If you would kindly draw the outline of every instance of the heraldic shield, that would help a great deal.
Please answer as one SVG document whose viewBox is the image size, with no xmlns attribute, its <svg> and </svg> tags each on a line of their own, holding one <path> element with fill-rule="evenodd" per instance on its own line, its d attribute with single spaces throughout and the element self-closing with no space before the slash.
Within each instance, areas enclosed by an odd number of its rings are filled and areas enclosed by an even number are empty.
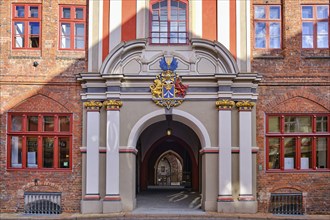
<svg viewBox="0 0 330 220">
<path fill-rule="evenodd" d="M 150 86 L 153 101 L 158 105 L 164 107 L 168 109 L 180 105 L 183 101 L 187 91 L 188 85 L 182 84 L 180 77 L 175 73 L 176 67 L 177 69 L 178 64 L 177 60 L 173 57 L 172 62 L 167 62 L 164 56 L 160 61 L 160 67 L 163 71 L 161 74 L 157 75 L 154 81 L 153 85 Z"/>
</svg>

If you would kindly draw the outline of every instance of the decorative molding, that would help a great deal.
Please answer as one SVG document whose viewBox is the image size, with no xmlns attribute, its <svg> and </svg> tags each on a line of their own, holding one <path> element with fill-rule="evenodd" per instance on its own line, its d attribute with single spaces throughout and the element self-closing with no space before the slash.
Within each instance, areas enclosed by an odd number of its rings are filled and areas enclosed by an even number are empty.
<svg viewBox="0 0 330 220">
<path fill-rule="evenodd" d="M 255 104 L 254 102 L 246 101 L 240 101 L 236 103 L 236 107 L 241 111 L 251 111 L 253 107 Z"/>
<path fill-rule="evenodd" d="M 230 110 L 235 106 L 235 102 L 227 99 L 222 100 L 216 101 L 216 105 L 219 111 L 220 110 Z"/>
<path fill-rule="evenodd" d="M 118 100 L 107 100 L 103 102 L 103 104 L 106 108 L 106 110 L 119 110 L 122 105 L 123 105 L 122 101 Z"/>
<path fill-rule="evenodd" d="M 88 111 L 99 111 L 99 110 L 102 106 L 102 102 L 98 101 L 86 101 L 88 102 L 84 102 L 84 106 L 86 107 Z"/>
</svg>

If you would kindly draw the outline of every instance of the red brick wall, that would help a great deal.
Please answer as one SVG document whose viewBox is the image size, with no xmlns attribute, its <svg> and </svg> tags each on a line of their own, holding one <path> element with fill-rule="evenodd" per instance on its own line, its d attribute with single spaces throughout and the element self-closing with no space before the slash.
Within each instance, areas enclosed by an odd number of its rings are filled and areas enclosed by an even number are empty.
<svg viewBox="0 0 330 220">
<path fill-rule="evenodd" d="M 80 99 L 80 85 L 76 82 L 75 74 L 87 71 L 86 66 L 87 54 L 84 50 L 79 52 L 58 50 L 59 14 L 59 4 L 73 4 L 86 5 L 87 0 L 79 0 L 75 1 L 67 0 L 52 1 L 30 0 L 20 0 L 19 3 L 42 3 L 42 23 L 41 50 L 13 50 L 11 36 L 11 13 L 12 9 L 11 2 L 17 1 L 1 1 L 0 6 L 0 45 L 1 49 L 0 58 L 0 78 L 1 94 L 0 119 L 1 123 L 0 128 L 1 133 L 0 138 L 0 212 L 13 212 L 22 211 L 24 204 L 23 197 L 24 191 L 41 191 L 62 192 L 62 206 L 64 212 L 80 212 L 81 186 L 81 156 L 79 148 L 81 147 L 82 117 L 82 105 Z M 69 112 L 73 114 L 73 135 L 72 156 L 73 168 L 69 171 L 27 171 L 7 170 L 7 148 L 6 143 L 7 115 L 8 111 L 47 112 Z M 32 66 L 35 61 L 40 64 L 36 67 Z M 37 186 L 34 182 L 35 178 L 39 180 Z"/>
<path fill-rule="evenodd" d="M 264 77 L 258 88 L 259 97 L 257 104 L 257 144 L 259 148 L 258 157 L 258 165 L 262 165 L 264 169 L 258 172 L 257 186 L 259 206 L 259 212 L 268 212 L 269 199 L 270 193 L 285 190 L 290 192 L 299 191 L 303 192 L 304 198 L 304 209 L 309 214 L 314 214 L 318 213 L 323 214 L 330 214 L 330 172 L 311 172 L 289 173 L 267 173 L 265 170 L 265 142 L 264 138 L 265 128 L 265 113 L 304 113 L 329 112 L 330 108 L 330 86 L 329 82 L 330 66 L 330 58 L 329 50 L 305 50 L 301 49 L 301 4 L 314 4 L 318 3 L 329 4 L 328 0 L 284 0 L 280 1 L 269 1 L 269 4 L 282 2 L 282 38 L 283 48 L 279 50 L 268 51 L 252 49 L 252 71 L 258 72 Z M 255 0 L 254 3 L 264 3 L 267 1 Z M 253 45 L 253 34 L 251 40 L 251 45 Z M 252 9 L 250 14 L 253 15 Z"/>
</svg>

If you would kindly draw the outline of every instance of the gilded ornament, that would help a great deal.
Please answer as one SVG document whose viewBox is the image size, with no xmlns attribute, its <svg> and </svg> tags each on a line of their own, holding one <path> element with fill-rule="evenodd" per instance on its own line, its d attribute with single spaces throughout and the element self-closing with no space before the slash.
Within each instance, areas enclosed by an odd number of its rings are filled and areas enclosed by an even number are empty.
<svg viewBox="0 0 330 220">
<path fill-rule="evenodd" d="M 232 109 L 233 107 L 234 105 L 235 107 L 235 103 L 234 101 L 223 99 L 225 100 L 222 100 L 216 101 L 216 105 L 218 108 L 219 109 Z"/>
<path fill-rule="evenodd" d="M 119 109 L 122 105 L 122 101 L 118 100 L 107 100 L 103 102 L 103 105 L 108 109 L 106 110 L 113 109 Z"/>
<path fill-rule="evenodd" d="M 240 108 L 238 109 L 241 110 L 252 110 L 252 109 L 255 104 L 254 102 L 246 101 L 240 101 L 236 103 L 236 107 Z"/>
<path fill-rule="evenodd" d="M 84 102 L 84 106 L 89 110 L 100 110 L 98 109 L 102 107 L 102 103 L 99 101 L 86 101 L 88 102 Z"/>
</svg>

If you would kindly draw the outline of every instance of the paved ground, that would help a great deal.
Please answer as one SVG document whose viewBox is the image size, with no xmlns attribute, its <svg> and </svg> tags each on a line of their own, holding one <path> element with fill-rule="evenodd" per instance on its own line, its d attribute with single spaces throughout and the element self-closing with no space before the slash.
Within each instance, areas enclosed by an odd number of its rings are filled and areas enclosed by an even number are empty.
<svg viewBox="0 0 330 220">
<path fill-rule="evenodd" d="M 138 194 L 137 201 L 137 207 L 133 212 L 110 214 L 78 214 L 80 213 L 72 214 L 66 213 L 59 215 L 50 215 L 46 216 L 38 215 L 30 215 L 19 213 L 10 214 L 2 213 L 0 215 L 0 220 L 10 219 L 12 220 L 25 219 L 72 219 L 81 220 L 85 219 L 114 220 L 145 220 L 143 219 L 149 220 L 153 219 L 158 220 L 197 220 L 201 219 L 214 220 L 268 220 L 272 219 L 277 220 L 302 220 L 306 219 L 321 220 L 330 220 L 330 215 L 313 215 L 291 216 L 282 216 L 262 213 L 250 214 L 227 214 L 212 212 L 203 212 L 200 208 L 200 195 L 197 193 L 181 189 L 175 190 L 150 190 L 146 192 Z"/>
</svg>

